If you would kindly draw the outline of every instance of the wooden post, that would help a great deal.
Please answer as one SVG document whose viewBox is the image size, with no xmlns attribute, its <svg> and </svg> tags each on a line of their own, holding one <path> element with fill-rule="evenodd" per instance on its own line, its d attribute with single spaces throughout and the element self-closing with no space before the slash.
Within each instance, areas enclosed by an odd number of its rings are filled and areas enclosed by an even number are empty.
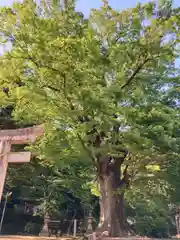
<svg viewBox="0 0 180 240">
<path fill-rule="evenodd" d="M 177 206 L 175 218 L 176 226 L 177 233 L 176 236 L 178 238 L 180 238 L 180 208 L 178 207 Z"/>
<path fill-rule="evenodd" d="M 73 232 L 73 236 L 76 237 L 77 229 L 77 219 L 74 219 L 74 225 Z"/>
<path fill-rule="evenodd" d="M 0 224 L 0 234 L 2 230 L 2 228 L 3 222 L 5 214 L 7 203 L 8 197 L 11 196 L 12 192 L 7 192 L 6 194 L 5 201 L 2 214 Z"/>
<path fill-rule="evenodd" d="M 6 175 L 8 164 L 8 154 L 10 150 L 11 146 L 10 142 L 8 141 L 0 141 L 0 202 L 1 200 L 1 196 L 2 198 L 3 191 Z"/>
</svg>

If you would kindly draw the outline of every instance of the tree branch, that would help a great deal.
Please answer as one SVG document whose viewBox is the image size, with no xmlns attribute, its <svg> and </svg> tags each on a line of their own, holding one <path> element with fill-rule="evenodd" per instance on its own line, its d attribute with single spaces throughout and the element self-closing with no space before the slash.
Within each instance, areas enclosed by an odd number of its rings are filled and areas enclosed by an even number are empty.
<svg viewBox="0 0 180 240">
<path fill-rule="evenodd" d="M 40 87 L 43 88 L 47 88 L 51 89 L 51 90 L 56 92 L 60 92 L 60 89 L 58 89 L 54 87 L 48 85 L 44 85 Z"/>
<path fill-rule="evenodd" d="M 129 85 L 131 84 L 131 83 L 134 79 L 136 75 L 140 72 L 143 67 L 150 59 L 149 58 L 145 58 L 143 62 L 138 66 L 130 77 L 127 81 L 126 83 L 121 86 L 121 89 L 123 89 Z"/>
<path fill-rule="evenodd" d="M 124 155 L 124 156 L 119 157 L 115 157 L 115 160 L 120 163 L 120 166 L 123 164 L 129 152 L 126 150 L 120 151 L 125 154 Z"/>
<path fill-rule="evenodd" d="M 81 143 L 81 144 L 85 151 L 86 151 L 93 161 L 95 164 L 95 159 L 93 155 L 92 154 L 92 153 L 89 149 L 85 144 L 79 133 L 77 133 L 77 136 L 79 140 Z"/>
<path fill-rule="evenodd" d="M 130 166 L 126 165 L 124 171 L 123 172 L 123 176 L 127 175 L 128 167 Z"/>
</svg>

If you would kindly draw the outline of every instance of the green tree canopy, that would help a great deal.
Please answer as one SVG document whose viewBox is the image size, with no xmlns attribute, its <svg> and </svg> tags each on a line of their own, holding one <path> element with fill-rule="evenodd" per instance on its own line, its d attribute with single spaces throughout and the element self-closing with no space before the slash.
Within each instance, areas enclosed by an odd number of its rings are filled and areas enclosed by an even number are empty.
<svg viewBox="0 0 180 240">
<path fill-rule="evenodd" d="M 1 43 L 11 45 L 10 49 L 0 57 L 0 84 L 2 89 L 9 89 L 1 92 L 1 105 L 13 105 L 14 109 L 13 116 L 17 120 L 29 123 L 44 123 L 46 127 L 45 134 L 35 149 L 39 153 L 41 158 L 65 162 L 75 160 L 92 162 L 97 171 L 97 179 L 100 186 L 100 202 L 101 212 L 99 230 L 107 230 L 111 236 L 118 236 L 127 232 L 127 226 L 123 210 L 123 199 L 125 190 L 139 175 L 151 174 L 152 169 L 162 169 L 171 157 L 179 155 L 179 88 L 179 73 L 174 63 L 179 55 L 179 9 L 173 9 L 168 0 L 165 5 L 160 5 L 150 2 L 144 5 L 139 4 L 134 8 L 119 12 L 114 10 L 104 0 L 101 8 L 92 10 L 88 19 L 84 18 L 82 14 L 75 11 L 73 3 L 64 7 L 55 0 L 47 4 L 45 0 L 38 5 L 31 0 L 27 0 L 20 4 L 14 4 L 12 8 L 2 8 L 0 14 L 0 21 Z M 170 11 L 165 11 L 170 7 Z"/>
</svg>

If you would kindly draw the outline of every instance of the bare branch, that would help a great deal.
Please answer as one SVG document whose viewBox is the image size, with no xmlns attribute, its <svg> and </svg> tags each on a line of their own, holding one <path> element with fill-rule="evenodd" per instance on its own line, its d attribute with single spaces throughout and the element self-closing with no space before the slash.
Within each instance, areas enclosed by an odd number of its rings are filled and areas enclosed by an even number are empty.
<svg viewBox="0 0 180 240">
<path fill-rule="evenodd" d="M 54 87 L 48 85 L 44 85 L 40 87 L 43 88 L 48 88 L 53 91 L 57 92 L 61 92 L 59 91 L 61 90 Z"/>
<path fill-rule="evenodd" d="M 123 172 L 123 176 L 127 175 L 128 167 L 130 166 L 126 165 L 124 171 Z"/>
</svg>

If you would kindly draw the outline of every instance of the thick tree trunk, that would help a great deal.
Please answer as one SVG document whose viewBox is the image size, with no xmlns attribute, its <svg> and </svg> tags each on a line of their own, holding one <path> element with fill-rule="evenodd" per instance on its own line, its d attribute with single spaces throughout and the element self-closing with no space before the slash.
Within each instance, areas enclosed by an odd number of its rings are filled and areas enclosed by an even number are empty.
<svg viewBox="0 0 180 240">
<path fill-rule="evenodd" d="M 126 185 L 123 179 L 121 179 L 120 163 L 117 161 L 113 164 L 113 168 L 109 161 L 108 162 L 103 160 L 99 166 L 98 176 L 100 193 L 100 220 L 99 225 L 97 229 L 97 232 L 101 233 L 105 231 L 108 231 L 109 236 L 114 237 L 122 236 L 127 235 L 128 230 L 126 222 L 127 223 L 124 211 L 124 194 L 126 186 Z"/>
</svg>

